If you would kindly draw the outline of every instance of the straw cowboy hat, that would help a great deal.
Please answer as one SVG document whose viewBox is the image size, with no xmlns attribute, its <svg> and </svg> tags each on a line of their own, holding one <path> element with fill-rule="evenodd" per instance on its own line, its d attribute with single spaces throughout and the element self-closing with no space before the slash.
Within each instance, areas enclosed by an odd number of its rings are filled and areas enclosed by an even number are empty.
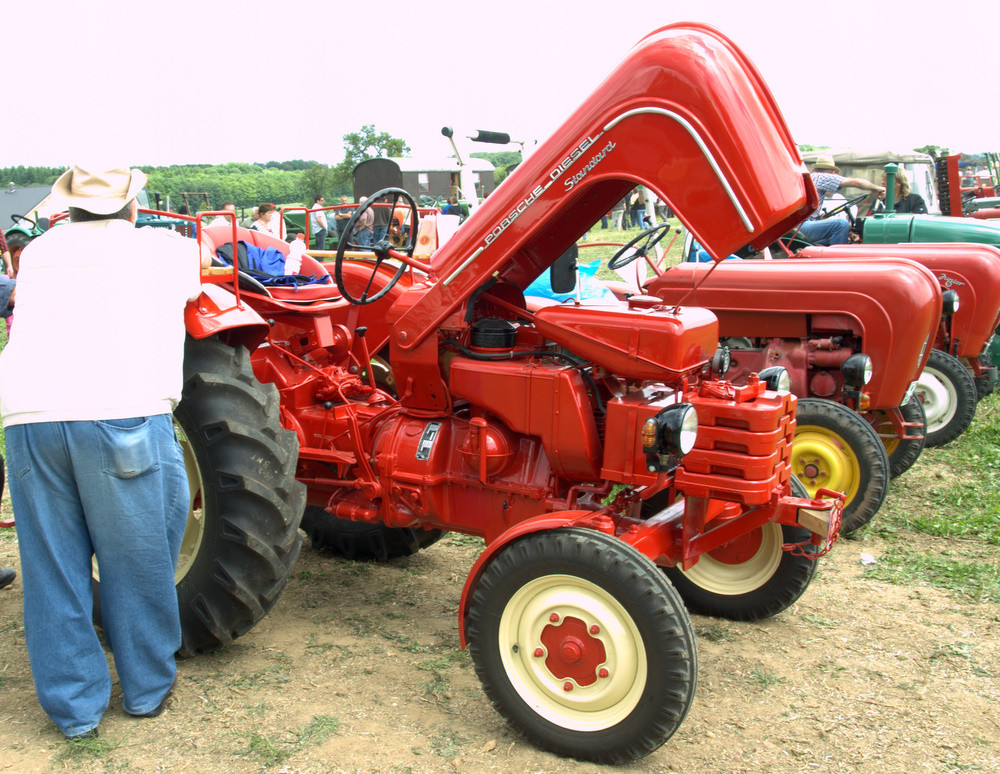
<svg viewBox="0 0 1000 774">
<path fill-rule="evenodd" d="M 58 178 L 52 189 L 53 194 L 65 198 L 69 207 L 79 208 L 98 215 L 107 215 L 117 212 L 133 199 L 146 184 L 147 176 L 139 170 L 126 168 L 96 169 L 87 169 L 75 165 Z"/>
<path fill-rule="evenodd" d="M 818 156 L 814 163 L 813 170 L 816 171 L 831 171 L 835 173 L 839 173 L 839 168 L 834 163 L 833 159 L 829 156 Z"/>
</svg>

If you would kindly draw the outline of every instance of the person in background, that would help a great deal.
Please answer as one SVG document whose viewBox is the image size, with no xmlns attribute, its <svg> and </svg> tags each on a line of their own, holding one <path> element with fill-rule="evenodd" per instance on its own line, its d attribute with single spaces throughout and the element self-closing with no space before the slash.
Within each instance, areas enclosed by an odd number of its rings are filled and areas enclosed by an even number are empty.
<svg viewBox="0 0 1000 774">
<path fill-rule="evenodd" d="M 370 207 L 362 213 L 354 226 L 352 236 L 354 243 L 361 247 L 370 247 L 372 243 L 374 220 L 373 208 Z M 366 201 L 366 197 L 361 197 L 360 202 L 362 204 Z"/>
<path fill-rule="evenodd" d="M 928 210 L 925 201 L 919 194 L 911 191 L 911 185 L 907 173 L 903 167 L 899 167 L 896 171 L 894 189 L 894 212 L 900 214 L 927 214 Z M 883 173 L 882 180 L 882 186 L 886 186 L 887 178 Z"/>
<path fill-rule="evenodd" d="M 209 225 L 213 226 L 218 225 L 230 225 L 234 220 L 224 215 L 219 215 L 214 218 Z M 230 201 L 225 201 L 220 209 L 227 212 L 236 213 L 236 207 L 234 203 Z"/>
<path fill-rule="evenodd" d="M 851 187 L 873 192 L 884 196 L 885 188 L 863 178 L 846 177 L 840 174 L 831 157 L 821 156 L 815 162 L 811 174 L 811 178 L 820 196 L 819 206 L 809 219 L 800 225 L 796 233 L 800 234 L 813 244 L 826 246 L 849 243 L 850 223 L 845 217 L 834 217 L 819 219 L 825 197 L 839 192 L 842 187 Z"/>
<path fill-rule="evenodd" d="M 314 198 L 312 209 L 317 211 L 310 212 L 309 216 L 310 220 L 310 230 L 315 239 L 315 245 L 318 250 L 326 250 L 327 224 L 327 220 L 326 213 L 320 209 L 324 206 L 325 199 L 323 195 L 319 195 Z"/>
<path fill-rule="evenodd" d="M 255 218 L 253 223 L 250 228 L 274 236 L 279 236 L 278 232 L 273 230 L 274 218 L 277 214 L 276 206 L 272 203 L 266 202 L 258 205 Z"/>
<path fill-rule="evenodd" d="M 112 681 L 105 653 L 93 624 L 93 560 L 99 562 L 102 626 L 116 665 L 124 712 L 136 718 L 162 714 L 176 678 L 175 654 L 182 642 L 174 575 L 186 523 L 190 495 L 183 457 L 171 414 L 180 399 L 185 336 L 184 309 L 200 292 L 200 269 L 212 263 L 207 249 L 202 256 L 196 242 L 168 229 L 135 228 L 137 196 L 147 179 L 139 169 L 74 166 L 57 179 L 51 194 L 68 205 L 70 221 L 35 238 L 22 252 L 17 288 L 18 331 L 0 354 L 0 410 L 5 434 L 8 481 L 17 527 L 23 594 L 25 640 L 39 703 L 67 739 L 93 737 L 110 701 Z M 60 342 L 60 358 L 45 355 L 54 340 Z"/>
<path fill-rule="evenodd" d="M 9 248 L 2 230 L 0 230 L 0 259 L 3 263 L 2 266 L 3 274 L 9 277 L 13 277 L 15 274 L 11 256 Z"/>
<path fill-rule="evenodd" d="M 343 236 L 344 226 L 351 216 L 354 210 L 345 208 L 335 210 L 334 221 L 337 230 L 338 242 Z M 346 195 L 340 197 L 340 205 L 348 205 L 349 201 Z"/>
</svg>

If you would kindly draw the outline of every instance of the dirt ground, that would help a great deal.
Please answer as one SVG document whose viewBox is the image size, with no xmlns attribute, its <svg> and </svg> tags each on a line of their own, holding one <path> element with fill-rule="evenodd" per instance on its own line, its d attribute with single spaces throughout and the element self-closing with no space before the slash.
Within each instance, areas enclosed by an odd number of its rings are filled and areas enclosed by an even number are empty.
<svg viewBox="0 0 1000 774">
<path fill-rule="evenodd" d="M 158 719 L 136 720 L 122 714 L 120 692 L 114 692 L 97 741 L 67 744 L 36 703 L 23 639 L 20 580 L 0 593 L 0 772 L 330 772 L 600 772 L 611 768 L 560 758 L 534 748 L 506 726 L 484 696 L 467 655 L 458 649 L 456 611 L 464 577 L 478 550 L 479 542 L 455 535 L 411 558 L 382 565 L 345 563 L 304 549 L 293 579 L 274 610 L 256 629 L 218 653 L 180 662 L 178 685 L 165 713 Z M 1000 605 L 977 603 L 926 587 L 894 585 L 866 578 L 861 553 L 878 557 L 892 546 L 871 535 L 862 541 L 842 541 L 822 563 L 816 579 L 798 603 L 772 620 L 749 624 L 694 617 L 700 653 L 699 687 L 693 708 L 676 735 L 650 757 L 618 769 L 639 772 L 852 772 L 869 774 L 1000 770 Z M 0 533 L 0 565 L 17 565 L 15 535 Z M 955 543 L 919 537 L 915 547 L 932 552 L 955 548 Z M 965 548 L 996 564 L 996 552 L 970 542 Z"/>
</svg>

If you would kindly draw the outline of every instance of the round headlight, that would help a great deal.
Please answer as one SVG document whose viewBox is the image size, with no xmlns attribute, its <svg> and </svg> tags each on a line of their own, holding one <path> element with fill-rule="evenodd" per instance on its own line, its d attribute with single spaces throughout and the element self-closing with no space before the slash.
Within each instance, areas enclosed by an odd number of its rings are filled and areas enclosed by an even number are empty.
<svg viewBox="0 0 1000 774">
<path fill-rule="evenodd" d="M 774 366 L 761 370 L 758 375 L 761 380 L 765 382 L 767 389 L 775 391 L 789 391 L 791 386 L 789 373 L 784 367 L 778 366 Z"/>
<path fill-rule="evenodd" d="M 711 368 L 712 372 L 719 376 L 724 376 L 729 370 L 731 363 L 731 356 L 728 346 L 720 346 L 716 351 L 711 362 Z"/>
<path fill-rule="evenodd" d="M 847 358 L 841 366 L 841 370 L 845 380 L 851 386 L 859 387 L 869 383 L 873 374 L 873 367 L 870 357 L 861 353 L 857 353 Z"/>
<path fill-rule="evenodd" d="M 960 305 L 960 301 L 957 291 L 948 289 L 942 293 L 942 314 L 945 316 L 951 316 L 958 312 Z"/>
<path fill-rule="evenodd" d="M 692 404 L 680 403 L 664 408 L 655 416 L 647 420 L 642 429 L 642 439 L 644 451 L 648 454 L 670 454 L 676 456 L 687 454 L 693 447 L 697 436 L 698 422 L 696 410 Z"/>
</svg>

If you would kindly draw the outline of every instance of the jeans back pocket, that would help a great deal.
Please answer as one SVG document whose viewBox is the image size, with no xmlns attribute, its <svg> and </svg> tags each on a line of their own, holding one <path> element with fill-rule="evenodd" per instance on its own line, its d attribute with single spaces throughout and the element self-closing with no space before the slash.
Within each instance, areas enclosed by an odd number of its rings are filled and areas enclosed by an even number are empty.
<svg viewBox="0 0 1000 774">
<path fill-rule="evenodd" d="M 96 421 L 95 424 L 103 471 L 120 479 L 134 479 L 158 470 L 160 466 L 158 454 L 152 431 L 152 424 L 148 418 L 132 418 L 128 419 Z"/>
</svg>

